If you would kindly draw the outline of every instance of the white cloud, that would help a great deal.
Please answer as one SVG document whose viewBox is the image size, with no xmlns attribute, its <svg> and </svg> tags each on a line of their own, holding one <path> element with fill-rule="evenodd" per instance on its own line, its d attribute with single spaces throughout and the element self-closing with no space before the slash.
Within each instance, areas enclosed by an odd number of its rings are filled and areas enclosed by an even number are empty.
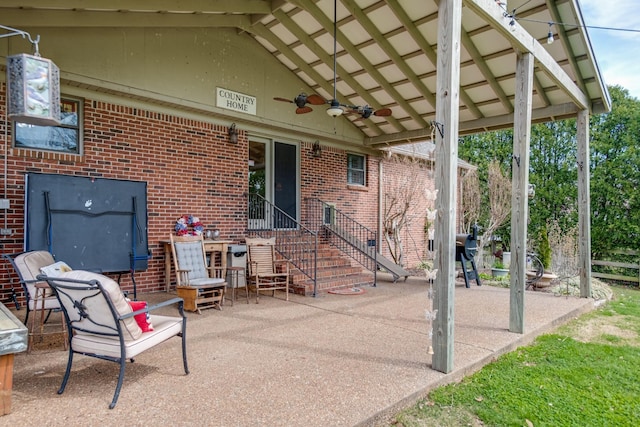
<svg viewBox="0 0 640 427">
<path fill-rule="evenodd" d="M 627 89 L 632 96 L 640 98 L 640 41 L 640 32 L 621 31 L 593 28 L 587 28 L 595 55 L 606 85 L 619 85 Z M 597 0 L 579 0 L 586 27 L 602 27 L 640 30 L 640 15 L 637 11 L 638 7 L 638 0 L 619 0 L 615 1 Z"/>
</svg>

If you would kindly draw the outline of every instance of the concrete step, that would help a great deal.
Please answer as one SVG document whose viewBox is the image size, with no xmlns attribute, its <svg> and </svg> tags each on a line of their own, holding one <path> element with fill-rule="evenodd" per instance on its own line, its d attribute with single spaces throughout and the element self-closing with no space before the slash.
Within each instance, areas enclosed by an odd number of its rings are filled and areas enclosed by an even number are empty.
<svg viewBox="0 0 640 427">
<path fill-rule="evenodd" d="M 363 268 L 360 266 L 347 265 L 341 264 L 341 265 L 321 267 L 317 268 L 317 278 L 340 277 L 353 274 L 357 274 L 363 272 Z M 308 277 L 296 269 L 291 271 L 291 276 L 295 278 L 299 278 Z"/>
<path fill-rule="evenodd" d="M 317 289 L 318 293 L 327 292 L 331 290 L 362 286 L 371 286 L 374 282 L 374 277 L 373 273 L 361 273 L 357 274 L 353 274 L 337 277 L 317 278 Z M 309 296 L 313 295 L 314 286 L 311 280 L 307 279 L 307 280 L 295 282 L 290 288 L 293 292 L 297 294 Z"/>
</svg>

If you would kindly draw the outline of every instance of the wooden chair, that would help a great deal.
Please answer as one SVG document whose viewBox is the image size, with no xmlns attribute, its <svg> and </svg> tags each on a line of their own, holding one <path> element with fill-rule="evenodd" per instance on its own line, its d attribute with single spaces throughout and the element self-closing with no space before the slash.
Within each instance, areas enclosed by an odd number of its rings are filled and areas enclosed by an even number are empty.
<svg viewBox="0 0 640 427">
<path fill-rule="evenodd" d="M 148 349 L 175 336 L 182 337 L 182 352 L 184 371 L 188 374 L 186 347 L 186 318 L 183 311 L 183 301 L 177 297 L 159 304 L 134 311 L 124 297 L 117 283 L 108 277 L 95 273 L 79 270 L 73 270 L 56 277 L 38 276 L 46 281 L 55 292 L 66 319 L 69 339 L 69 353 L 67 366 L 58 394 L 63 394 L 70 375 L 73 359 L 75 353 L 119 363 L 120 369 L 115 392 L 109 408 L 115 408 L 123 382 L 126 362 Z M 149 313 L 155 309 L 176 303 L 180 316 L 174 317 L 159 315 L 149 315 L 149 322 L 145 323 L 147 331 L 143 332 L 134 316 Z"/>
<path fill-rule="evenodd" d="M 248 272 L 247 283 L 250 289 L 255 289 L 256 293 L 256 303 L 259 303 L 259 293 L 262 291 L 272 291 L 272 296 L 275 296 L 275 290 L 284 290 L 286 299 L 288 302 L 290 267 L 290 261 L 285 259 L 277 259 L 275 249 L 275 238 L 266 239 L 262 238 L 246 238 L 247 254 Z"/>
<path fill-rule="evenodd" d="M 178 236 L 170 235 L 172 253 L 176 274 L 176 291 L 178 296 L 184 299 L 184 306 L 185 310 L 201 313 L 201 309 L 210 308 L 217 308 L 221 310 L 224 299 L 225 290 L 227 285 L 224 278 L 225 273 L 221 267 L 216 267 L 213 262 L 208 267 L 202 236 Z"/>
<path fill-rule="evenodd" d="M 59 329 L 47 332 L 45 330 L 45 325 L 52 311 L 60 311 L 60 303 L 46 281 L 37 280 L 37 276 L 41 274 L 41 268 L 46 267 L 55 263 L 53 256 L 47 251 L 38 250 L 4 255 L 14 268 L 24 292 L 26 301 L 26 313 L 24 323 L 28 328 L 28 353 L 32 348 L 35 335 L 41 336 L 52 334 L 65 334 L 64 344 L 66 349 L 66 333 L 67 329 L 62 318 Z M 34 312 L 31 316 L 31 322 L 29 323 L 30 312 Z"/>
</svg>

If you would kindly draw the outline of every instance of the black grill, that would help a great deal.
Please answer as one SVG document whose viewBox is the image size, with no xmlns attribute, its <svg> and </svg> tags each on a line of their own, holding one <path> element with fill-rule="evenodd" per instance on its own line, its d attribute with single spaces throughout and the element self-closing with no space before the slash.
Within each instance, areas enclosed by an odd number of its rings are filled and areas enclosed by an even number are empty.
<svg viewBox="0 0 640 427">
<path fill-rule="evenodd" d="M 477 253 L 477 225 L 474 225 L 472 229 L 472 234 L 456 234 L 456 260 L 461 263 L 466 288 L 470 288 L 469 280 L 476 280 L 478 286 L 481 286 L 481 283 L 474 258 Z M 468 261 L 471 265 L 471 270 L 466 269 Z"/>
</svg>

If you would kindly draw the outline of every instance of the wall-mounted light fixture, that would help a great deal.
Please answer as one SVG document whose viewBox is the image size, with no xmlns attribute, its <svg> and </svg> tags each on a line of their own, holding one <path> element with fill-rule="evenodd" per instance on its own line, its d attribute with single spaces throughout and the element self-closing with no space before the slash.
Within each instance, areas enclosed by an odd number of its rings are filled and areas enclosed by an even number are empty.
<svg viewBox="0 0 640 427">
<path fill-rule="evenodd" d="M 239 133 L 236 127 L 236 123 L 232 123 L 228 130 L 229 142 L 232 143 L 238 143 L 238 135 Z"/>
<path fill-rule="evenodd" d="M 318 140 L 316 140 L 313 144 L 312 149 L 312 153 L 313 157 L 321 158 L 321 147 Z"/>
</svg>

